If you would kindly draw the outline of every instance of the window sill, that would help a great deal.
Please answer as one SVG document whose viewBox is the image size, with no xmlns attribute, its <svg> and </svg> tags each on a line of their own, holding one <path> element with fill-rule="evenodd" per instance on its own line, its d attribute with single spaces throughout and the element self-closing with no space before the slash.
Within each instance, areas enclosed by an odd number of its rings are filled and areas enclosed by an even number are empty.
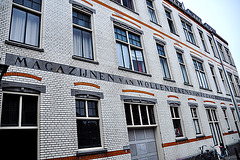
<svg viewBox="0 0 240 160">
<path fill-rule="evenodd" d="M 193 87 L 193 85 L 186 83 L 183 84 L 187 86 Z"/>
<path fill-rule="evenodd" d="M 82 61 L 91 63 L 96 64 L 97 64 L 98 66 L 99 62 L 89 59 L 83 58 L 79 56 L 73 55 L 72 57 L 73 59 Z"/>
<path fill-rule="evenodd" d="M 113 1 L 115 0 L 109 0 L 115 3 L 124 8 L 125 8 L 130 11 L 138 15 L 140 14 L 131 9 L 121 4 L 118 4 L 120 3 Z"/>
<path fill-rule="evenodd" d="M 189 139 L 186 137 L 179 137 L 181 138 L 176 138 L 175 141 L 178 142 L 187 141 Z"/>
<path fill-rule="evenodd" d="M 211 89 L 205 88 L 200 87 L 200 89 L 201 89 L 212 92 L 212 90 Z"/>
<path fill-rule="evenodd" d="M 221 94 L 223 93 L 218 91 L 217 93 Z"/>
<path fill-rule="evenodd" d="M 6 44 L 10 45 L 24 48 L 37 51 L 42 52 L 44 52 L 44 49 L 32 46 L 25 44 L 23 44 L 16 42 L 5 40 L 5 44 Z"/>
<path fill-rule="evenodd" d="M 210 52 L 206 50 L 203 50 L 207 53 L 210 54 Z"/>
<path fill-rule="evenodd" d="M 191 42 L 186 40 L 187 42 L 199 48 L 201 48 L 195 44 Z"/>
<path fill-rule="evenodd" d="M 232 96 L 231 95 L 227 93 L 226 95 L 228 96 Z"/>
<path fill-rule="evenodd" d="M 198 134 L 200 135 L 196 135 L 196 138 L 202 138 L 207 137 L 203 134 Z"/>
<path fill-rule="evenodd" d="M 77 156 L 81 156 L 92 155 L 98 154 L 107 153 L 107 149 L 103 148 L 105 149 L 94 149 L 96 150 L 92 149 L 91 149 L 83 151 L 79 151 L 77 152 Z"/>
<path fill-rule="evenodd" d="M 161 25 L 157 23 L 152 21 L 151 19 L 150 22 L 160 27 L 163 27 Z"/>
<path fill-rule="evenodd" d="M 231 130 L 228 130 L 228 133 L 233 133 L 235 131 Z"/>
<path fill-rule="evenodd" d="M 143 75 L 147 76 L 152 77 L 152 76 L 153 75 L 142 72 L 135 71 L 125 68 L 119 66 L 118 69 L 121 70 L 130 72 Z"/>
<path fill-rule="evenodd" d="M 175 83 L 177 81 L 167 78 L 164 77 L 163 80 L 173 82 Z"/>
<path fill-rule="evenodd" d="M 171 33 L 179 37 L 181 37 L 176 33 L 174 33 L 170 31 L 170 33 Z"/>
</svg>

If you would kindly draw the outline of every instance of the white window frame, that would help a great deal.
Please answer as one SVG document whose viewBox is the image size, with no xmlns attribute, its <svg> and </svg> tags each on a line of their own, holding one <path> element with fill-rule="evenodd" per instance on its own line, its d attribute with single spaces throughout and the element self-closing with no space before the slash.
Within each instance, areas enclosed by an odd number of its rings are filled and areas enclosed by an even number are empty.
<svg viewBox="0 0 240 160">
<path fill-rule="evenodd" d="M 91 24 L 90 28 L 85 27 L 74 23 L 73 22 L 72 20 L 72 33 L 74 28 L 87 31 L 90 32 L 91 32 L 92 53 L 92 59 L 84 57 L 84 56 L 82 57 L 78 55 L 75 55 L 74 52 L 74 48 L 73 49 L 73 56 L 75 56 L 79 58 L 80 60 L 83 59 L 89 60 L 92 61 L 96 61 L 95 42 L 94 28 L 93 19 L 93 14 L 90 13 L 82 10 L 78 8 L 73 6 L 72 9 L 72 18 L 73 16 L 73 11 L 80 12 L 78 13 L 84 14 L 90 16 L 90 20 Z M 73 43 L 73 48 L 74 46 L 74 45 Z"/>
<path fill-rule="evenodd" d="M 216 50 L 216 47 L 212 38 L 208 36 L 208 39 L 213 53 L 214 57 L 219 58 Z"/>
<path fill-rule="evenodd" d="M 186 41 L 187 41 L 194 45 L 197 45 L 196 39 L 192 25 L 192 24 L 181 18 L 181 22 L 183 29 L 186 39 Z M 191 30 L 188 29 L 187 25 L 190 26 Z M 193 40 L 192 40 L 190 35 L 192 34 Z M 184 27 L 182 23 L 186 24 L 185 25 L 185 27 Z"/>
<path fill-rule="evenodd" d="M 214 67 L 215 68 L 213 65 L 209 64 L 210 69 L 213 80 L 216 88 L 217 93 L 218 92 L 220 92 L 220 88 L 216 74 Z"/>
<path fill-rule="evenodd" d="M 215 145 L 220 145 L 220 143 L 225 143 L 222 141 L 224 141 L 221 128 L 220 125 L 219 119 L 217 114 L 217 110 L 212 108 L 206 108 L 206 112 L 208 119 L 210 130 L 213 137 L 214 145 L 217 146 Z M 217 127 L 218 125 L 218 131 L 217 129 L 216 125 Z M 212 128 L 211 126 L 210 124 L 212 124 Z M 213 128 L 213 133 L 212 131 Z M 210 112 L 210 116 L 209 114 Z M 214 132 L 214 136 L 213 134 Z"/>
<path fill-rule="evenodd" d="M 165 7 L 164 8 L 165 15 L 166 17 L 168 22 L 169 30 L 170 32 L 177 35 L 177 32 L 175 23 L 173 17 L 172 11 L 169 9 Z M 171 27 L 170 26 L 169 21 L 171 21 L 173 28 L 174 32 L 171 31 Z M 170 17 L 170 19 L 167 15 L 167 11 L 169 13 Z"/>
<path fill-rule="evenodd" d="M 123 0 L 110 0 L 112 1 L 118 4 L 119 4 L 125 8 L 126 8 L 132 11 L 133 11 L 137 10 L 135 9 L 135 5 L 134 0 L 130 0 L 132 1 L 133 9 L 132 9 L 128 7 L 123 4 Z M 118 2 L 119 1 L 121 2 Z"/>
<path fill-rule="evenodd" d="M 226 83 L 226 79 L 225 74 L 224 74 L 222 69 L 219 68 L 218 70 L 219 70 L 220 77 L 222 81 L 223 85 L 225 89 L 226 94 L 230 94 L 228 93 L 230 92 L 228 87 Z"/>
<path fill-rule="evenodd" d="M 12 6 L 11 17 L 10 21 L 9 36 L 9 41 L 15 42 L 23 45 L 32 46 L 37 48 L 41 48 L 42 44 L 42 25 L 43 17 L 42 15 L 44 3 L 43 1 L 45 0 L 41 0 L 41 6 L 40 10 L 42 11 L 38 11 L 27 7 L 23 5 L 18 4 L 12 1 Z M 32 13 L 39 16 L 40 17 L 39 20 L 40 20 L 39 25 L 38 43 L 38 45 L 36 46 L 30 44 L 26 44 L 24 41 L 24 43 L 12 40 L 10 40 L 12 20 L 13 14 L 12 16 L 13 10 L 13 8 L 15 8 L 19 9 L 28 13 Z M 25 35 L 26 37 L 26 32 Z"/>
<path fill-rule="evenodd" d="M 204 51 L 207 52 L 208 52 L 208 50 L 204 36 L 203 31 L 199 30 L 197 31 L 199 31 L 199 35 L 203 46 Z"/>
<path fill-rule="evenodd" d="M 230 125 L 228 116 L 227 109 L 222 109 L 224 115 L 225 123 L 226 121 L 227 130 L 230 131 L 231 129 L 231 125 Z"/>
<path fill-rule="evenodd" d="M 234 79 L 237 87 L 236 86 L 237 90 L 236 88 L 237 92 L 237 95 L 239 98 L 240 94 L 240 81 L 238 76 L 234 75 Z"/>
<path fill-rule="evenodd" d="M 129 70 L 136 72 L 143 73 L 147 73 L 147 67 L 145 59 L 144 48 L 143 44 L 142 35 L 133 31 L 129 30 L 118 25 L 114 24 L 114 29 L 115 27 L 123 30 L 126 32 L 126 36 L 127 42 L 120 40 L 115 37 L 115 38 L 116 44 L 119 43 L 126 45 L 128 47 L 129 59 L 131 64 L 131 68 L 123 67 L 119 65 L 119 59 L 118 62 L 118 66 L 121 68 Z M 141 71 L 143 72 L 138 71 L 134 69 L 133 61 L 131 53 L 131 48 L 134 48 L 134 50 L 141 50 L 142 54 L 143 61 L 145 70 L 145 72 Z M 129 42 L 129 31 L 132 34 L 134 34 L 140 37 L 140 41 L 141 47 L 134 45 Z M 114 31 L 114 36 L 115 36 L 115 32 Z M 118 52 L 117 55 L 118 57 Z"/>
<path fill-rule="evenodd" d="M 197 62 L 201 63 L 203 70 L 203 71 L 199 69 L 198 63 L 197 66 L 198 66 L 196 70 L 195 65 L 194 67 L 197 78 L 199 83 L 199 87 L 202 89 L 210 89 L 210 88 L 207 76 L 205 71 L 204 62 L 195 58 L 193 58 L 193 61 L 196 61 L 197 64 Z M 200 75 L 201 73 L 205 75 L 206 83 L 205 85 L 204 82 L 204 81 Z M 199 77 L 197 73 L 197 71 L 199 73 Z"/>
<path fill-rule="evenodd" d="M 193 121 L 194 126 L 196 133 L 195 131 L 196 135 L 200 135 L 203 134 L 202 131 L 202 129 L 199 116 L 198 108 L 196 107 L 190 107 L 190 109 Z M 198 126 L 200 133 L 197 133 L 196 124 L 194 123 L 195 119 L 198 123 Z M 193 111 L 194 109 L 195 111 L 196 115 L 194 118 Z"/>
<path fill-rule="evenodd" d="M 181 116 L 182 118 L 181 114 L 182 115 L 181 113 L 180 106 L 176 106 L 170 105 L 170 112 L 172 121 L 173 129 L 174 129 L 174 125 L 173 120 L 179 120 L 181 129 L 182 135 L 178 136 L 176 136 L 176 134 L 175 130 L 173 130 L 174 132 L 174 136 L 175 134 L 176 139 L 184 137 L 185 133 L 184 134 L 184 129 L 182 120 Z M 176 117 L 175 113 L 174 108 L 177 108 L 179 116 L 180 117 Z M 173 112 L 173 116 L 172 114 Z"/>
<path fill-rule="evenodd" d="M 227 62 L 226 59 L 223 49 L 223 47 L 221 43 L 217 42 L 217 46 L 218 46 L 221 57 L 224 62 Z"/>
<path fill-rule="evenodd" d="M 76 120 L 76 121 L 79 120 L 98 120 L 99 122 L 99 129 L 100 135 L 101 147 L 97 147 L 83 148 L 79 149 L 78 147 L 78 151 L 87 151 L 92 150 L 103 149 L 104 145 L 103 138 L 103 133 L 102 122 L 100 108 L 101 110 L 100 105 L 100 100 L 96 98 L 80 98 L 76 97 L 75 100 L 75 104 L 76 102 L 76 100 L 81 100 L 85 101 L 85 107 L 86 113 L 86 117 L 79 117 L 75 116 Z M 88 110 L 87 101 L 96 101 L 98 106 L 97 105 L 98 113 L 98 117 L 88 117 Z M 76 103 L 75 105 L 75 114 L 76 112 Z M 76 129 L 77 127 L 77 122 L 76 123 Z M 77 137 L 78 139 L 78 135 L 76 135 Z"/>
<path fill-rule="evenodd" d="M 234 96 L 237 96 L 237 92 L 234 82 L 234 77 L 232 73 L 228 72 L 227 71 L 227 76 L 228 74 L 229 81 L 231 85 L 231 87 L 233 91 Z"/>
<path fill-rule="evenodd" d="M 148 11 L 150 17 L 150 21 L 156 24 L 158 24 L 158 20 L 157 15 L 155 9 L 155 7 L 154 0 L 146 0 L 146 3 Z M 152 19 L 152 16 L 149 12 L 149 10 L 152 10 L 154 14 L 156 21 L 155 23 Z M 151 1 L 153 7 L 152 7 L 147 4 L 147 1 Z"/>
<path fill-rule="evenodd" d="M 137 103 L 135 103 L 125 102 L 124 105 L 124 111 L 125 109 L 125 104 L 128 104 L 130 107 L 130 112 L 132 125 L 127 125 L 128 128 L 132 128 L 132 127 L 136 128 L 141 127 L 157 127 L 158 124 L 157 123 L 156 117 L 155 106 L 154 104 Z M 134 122 L 133 114 L 132 105 L 137 105 L 138 107 L 138 111 L 140 122 L 140 124 L 139 125 L 135 125 Z M 147 125 L 144 125 L 142 119 L 141 111 L 140 107 L 141 105 L 146 106 L 147 115 L 148 123 Z M 149 113 L 148 106 L 152 106 L 153 108 L 153 112 L 154 116 L 155 124 L 151 124 L 150 121 L 150 117 Z M 125 115 L 126 117 L 126 112 Z"/>
<path fill-rule="evenodd" d="M 184 56 L 184 53 L 177 51 L 176 50 L 177 55 L 180 54 L 181 54 L 183 62 L 184 63 L 180 62 L 179 61 L 180 60 L 178 60 L 180 68 L 180 69 L 182 73 L 181 65 L 184 66 L 186 73 L 186 77 L 187 75 L 188 82 L 185 82 L 183 83 L 189 85 L 190 83 L 190 81 L 187 68 L 185 64 L 185 60 L 183 54 Z M 183 77 L 183 72 L 182 75 Z M 184 82 L 184 77 L 183 80 Z"/>
</svg>

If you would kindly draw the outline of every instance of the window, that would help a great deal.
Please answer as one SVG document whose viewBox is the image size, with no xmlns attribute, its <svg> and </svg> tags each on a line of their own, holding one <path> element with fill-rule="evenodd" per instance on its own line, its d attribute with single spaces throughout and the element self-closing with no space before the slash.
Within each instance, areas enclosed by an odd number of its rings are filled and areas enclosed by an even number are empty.
<svg viewBox="0 0 240 160">
<path fill-rule="evenodd" d="M 189 84 L 189 82 L 186 70 L 183 58 L 181 53 L 177 52 L 177 55 L 178 59 L 182 74 L 184 82 L 184 84 Z"/>
<path fill-rule="evenodd" d="M 192 28 L 192 26 L 188 23 L 182 20 L 182 22 L 181 20 L 182 24 L 186 38 L 187 41 L 195 45 L 196 45 L 196 44 L 193 33 Z"/>
<path fill-rule="evenodd" d="M 126 103 L 124 104 L 126 117 L 127 125 L 131 126 L 142 125 L 140 126 L 147 125 L 156 125 L 155 117 L 154 114 L 153 105 L 146 105 L 132 104 L 128 104 Z"/>
<path fill-rule="evenodd" d="M 235 124 L 237 130 L 239 135 L 240 135 L 239 130 L 238 124 L 235 114 L 234 109 L 231 110 L 232 114 Z"/>
<path fill-rule="evenodd" d="M 157 23 L 157 19 L 155 13 L 153 4 L 152 0 L 146 0 L 147 5 L 149 14 L 150 15 L 150 19 L 152 22 Z"/>
<path fill-rule="evenodd" d="M 218 145 L 219 143 L 219 145 L 223 144 L 222 135 L 219 124 L 218 118 L 216 113 L 216 109 L 206 109 L 207 114 L 210 128 L 211 132 L 213 137 L 214 145 Z"/>
<path fill-rule="evenodd" d="M 235 81 L 237 85 L 237 89 L 238 91 L 237 95 L 240 96 L 240 84 L 239 77 L 237 76 L 233 76 L 235 77 Z"/>
<path fill-rule="evenodd" d="M 173 21 L 171 14 L 171 12 L 165 9 L 165 12 L 167 19 L 170 30 L 170 32 L 176 34 L 176 33 Z"/>
<path fill-rule="evenodd" d="M 172 79 L 171 78 L 168 66 L 167 59 L 164 49 L 164 46 L 159 44 L 157 44 L 157 48 L 160 61 L 164 78 L 168 79 Z"/>
<path fill-rule="evenodd" d="M 218 56 L 216 53 L 216 49 L 212 38 L 208 37 L 210 45 L 211 45 L 212 51 L 215 57 L 219 57 Z"/>
<path fill-rule="evenodd" d="M 224 61 L 226 62 L 226 60 L 223 50 L 222 46 L 219 42 L 218 45 L 220 51 L 221 57 L 223 60 Z"/>
<path fill-rule="evenodd" d="M 91 16 L 87 14 L 80 12 L 76 11 L 78 10 L 73 10 L 72 21 L 73 19 L 73 51 L 75 56 L 77 56 L 88 59 L 92 59 L 93 61 L 93 54 L 92 37 Z"/>
<path fill-rule="evenodd" d="M 203 48 L 204 46 L 204 51 L 208 52 L 207 51 L 207 48 L 205 42 L 204 36 L 202 31 L 199 30 L 199 34 L 202 42 Z"/>
<path fill-rule="evenodd" d="M 170 109 L 173 123 L 174 129 L 174 130 L 176 137 L 183 137 L 182 127 L 180 126 L 182 126 L 181 123 L 181 118 L 179 112 L 179 107 L 171 106 L 170 105 Z"/>
<path fill-rule="evenodd" d="M 233 75 L 232 74 L 228 72 L 227 75 L 228 73 L 228 77 L 230 81 L 231 87 L 235 96 L 237 96 L 236 88 L 235 87 L 233 79 Z"/>
<path fill-rule="evenodd" d="M 189 108 L 191 109 L 191 113 L 192 115 L 193 121 L 195 128 L 196 134 L 201 134 L 201 131 L 199 123 L 199 119 L 198 115 L 197 108 L 193 107 Z"/>
<path fill-rule="evenodd" d="M 217 92 L 221 92 L 220 91 L 218 84 L 216 74 L 215 76 L 214 66 L 210 65 L 210 68 L 211 72 L 215 85 Z"/>
<path fill-rule="evenodd" d="M 9 40 L 37 47 L 39 47 L 40 28 L 41 12 L 41 0 L 13 0 L 12 16 L 11 20 L 10 35 Z"/>
<path fill-rule="evenodd" d="M 18 158 L 22 159 L 38 159 L 38 101 L 38 95 L 32 94 L 26 94 L 7 92 L 3 92 L 2 101 L 2 107 L 0 110 L 1 116 L 0 122 L 0 126 L 1 156 L 6 157 L 13 153 L 12 152 L 13 146 L 18 148 L 15 152 L 18 156 Z M 26 157 L 27 154 L 27 158 Z"/>
<path fill-rule="evenodd" d="M 229 93 L 229 89 L 228 89 L 225 79 L 225 75 L 224 77 L 223 72 L 220 68 L 219 70 L 220 76 L 225 89 L 226 93 Z"/>
<path fill-rule="evenodd" d="M 86 148 L 101 147 L 101 143 L 100 126 L 100 122 L 98 104 L 98 100 L 96 100 L 76 99 L 76 116 L 77 126 L 78 144 L 78 148 L 81 149 Z"/>
<path fill-rule="evenodd" d="M 113 0 L 113 1 L 118 3 L 132 10 L 134 10 L 133 1 L 134 0 Z"/>
<path fill-rule="evenodd" d="M 231 53 L 230 55 L 229 49 L 228 49 L 225 47 L 224 47 L 227 54 L 228 59 L 230 64 L 233 65 L 232 60 Z"/>
<path fill-rule="evenodd" d="M 223 109 L 224 117 L 226 124 L 226 125 L 228 129 L 229 131 L 230 129 L 230 127 L 228 118 L 226 109 Z"/>
<path fill-rule="evenodd" d="M 116 42 L 117 51 L 118 57 L 119 66 L 125 68 L 140 72 L 146 72 L 144 61 L 140 36 L 128 31 L 122 29 L 118 27 L 114 27 Z"/>
<path fill-rule="evenodd" d="M 197 78 L 199 82 L 200 88 L 208 89 L 208 85 L 206 77 L 203 66 L 202 62 L 198 60 L 193 59 L 193 61 L 197 77 Z"/>
</svg>

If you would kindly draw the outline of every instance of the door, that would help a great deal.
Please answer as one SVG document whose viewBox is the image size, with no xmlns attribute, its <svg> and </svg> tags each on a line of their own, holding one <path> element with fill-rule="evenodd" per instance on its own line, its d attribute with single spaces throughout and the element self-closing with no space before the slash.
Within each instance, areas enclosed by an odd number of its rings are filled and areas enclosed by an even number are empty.
<svg viewBox="0 0 240 160">
<path fill-rule="evenodd" d="M 131 154 L 131 156 L 132 160 L 158 160 L 158 156 L 156 143 L 155 136 L 154 128 L 140 128 L 138 129 L 128 129 L 129 139 Z"/>
</svg>

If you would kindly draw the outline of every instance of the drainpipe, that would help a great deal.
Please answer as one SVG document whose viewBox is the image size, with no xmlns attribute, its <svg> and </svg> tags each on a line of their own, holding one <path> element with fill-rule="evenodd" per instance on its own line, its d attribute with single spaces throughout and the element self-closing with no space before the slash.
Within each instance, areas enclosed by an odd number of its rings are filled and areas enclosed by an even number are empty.
<svg viewBox="0 0 240 160">
<path fill-rule="evenodd" d="M 234 105 L 238 116 L 239 122 L 240 120 L 240 116 L 238 108 L 235 97 L 234 96 L 230 83 L 228 79 L 228 78 L 225 68 L 223 64 L 222 58 L 218 50 L 218 48 L 216 42 L 214 38 L 214 35 L 212 31 L 211 34 L 211 35 L 213 39 L 214 43 L 216 47 L 217 52 L 221 63 L 222 68 L 226 78 L 227 82 L 230 92 Z"/>
</svg>

